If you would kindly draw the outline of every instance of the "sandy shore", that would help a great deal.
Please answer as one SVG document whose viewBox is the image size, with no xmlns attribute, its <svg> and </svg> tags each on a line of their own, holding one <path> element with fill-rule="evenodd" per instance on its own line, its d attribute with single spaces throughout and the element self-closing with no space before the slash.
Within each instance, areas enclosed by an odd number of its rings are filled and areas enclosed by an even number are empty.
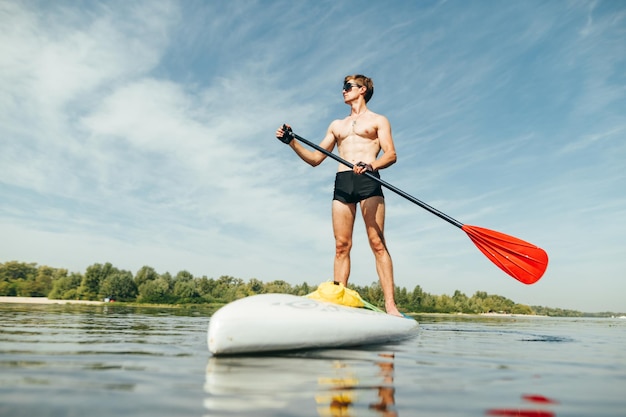
<svg viewBox="0 0 626 417">
<path fill-rule="evenodd" d="M 90 304 L 95 305 L 104 304 L 104 302 L 98 301 L 74 300 L 61 300 L 49 299 L 45 297 L 22 297 L 4 296 L 0 296 L 0 303 L 8 303 L 31 304 Z"/>
</svg>

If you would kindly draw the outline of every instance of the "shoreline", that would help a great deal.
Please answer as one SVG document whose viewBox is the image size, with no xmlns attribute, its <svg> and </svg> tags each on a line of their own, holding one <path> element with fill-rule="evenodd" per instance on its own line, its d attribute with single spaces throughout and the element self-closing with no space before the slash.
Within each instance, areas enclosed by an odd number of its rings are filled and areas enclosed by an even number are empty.
<svg viewBox="0 0 626 417">
<path fill-rule="evenodd" d="M 44 304 L 48 305 L 53 304 L 72 304 L 95 305 L 101 305 L 106 303 L 99 301 L 77 300 L 65 300 L 49 299 L 46 297 L 28 297 L 6 296 L 0 296 L 0 303 L 25 304 Z"/>
</svg>

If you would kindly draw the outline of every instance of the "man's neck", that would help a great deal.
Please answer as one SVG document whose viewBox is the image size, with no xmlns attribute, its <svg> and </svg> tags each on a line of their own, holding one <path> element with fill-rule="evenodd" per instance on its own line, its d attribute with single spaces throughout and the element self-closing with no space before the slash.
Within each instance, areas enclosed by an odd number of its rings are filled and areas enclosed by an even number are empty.
<svg viewBox="0 0 626 417">
<path fill-rule="evenodd" d="M 351 106 L 351 116 L 361 115 L 362 114 L 368 110 L 366 104 L 362 101 L 357 101 L 359 102 L 352 103 Z"/>
</svg>

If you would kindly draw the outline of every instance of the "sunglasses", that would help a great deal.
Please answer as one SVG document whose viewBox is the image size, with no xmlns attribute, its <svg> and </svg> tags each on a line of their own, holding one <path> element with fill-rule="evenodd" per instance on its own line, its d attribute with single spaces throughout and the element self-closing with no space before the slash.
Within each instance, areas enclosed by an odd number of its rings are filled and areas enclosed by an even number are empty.
<svg viewBox="0 0 626 417">
<path fill-rule="evenodd" d="M 343 91 L 351 91 L 352 88 L 355 87 L 359 88 L 363 86 L 361 86 L 357 84 L 354 84 L 347 82 L 343 84 Z"/>
</svg>

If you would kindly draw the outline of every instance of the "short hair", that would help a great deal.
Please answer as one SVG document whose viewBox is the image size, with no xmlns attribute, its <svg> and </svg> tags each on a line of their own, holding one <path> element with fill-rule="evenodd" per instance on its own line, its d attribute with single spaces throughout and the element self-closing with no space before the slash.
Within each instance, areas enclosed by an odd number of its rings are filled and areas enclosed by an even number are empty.
<svg viewBox="0 0 626 417">
<path fill-rule="evenodd" d="M 360 74 L 355 74 L 353 75 L 349 75 L 344 78 L 344 84 L 350 80 L 356 81 L 358 85 L 366 87 L 366 92 L 364 96 L 366 104 L 370 100 L 374 92 L 374 85 L 372 80 L 364 75 Z"/>
</svg>

